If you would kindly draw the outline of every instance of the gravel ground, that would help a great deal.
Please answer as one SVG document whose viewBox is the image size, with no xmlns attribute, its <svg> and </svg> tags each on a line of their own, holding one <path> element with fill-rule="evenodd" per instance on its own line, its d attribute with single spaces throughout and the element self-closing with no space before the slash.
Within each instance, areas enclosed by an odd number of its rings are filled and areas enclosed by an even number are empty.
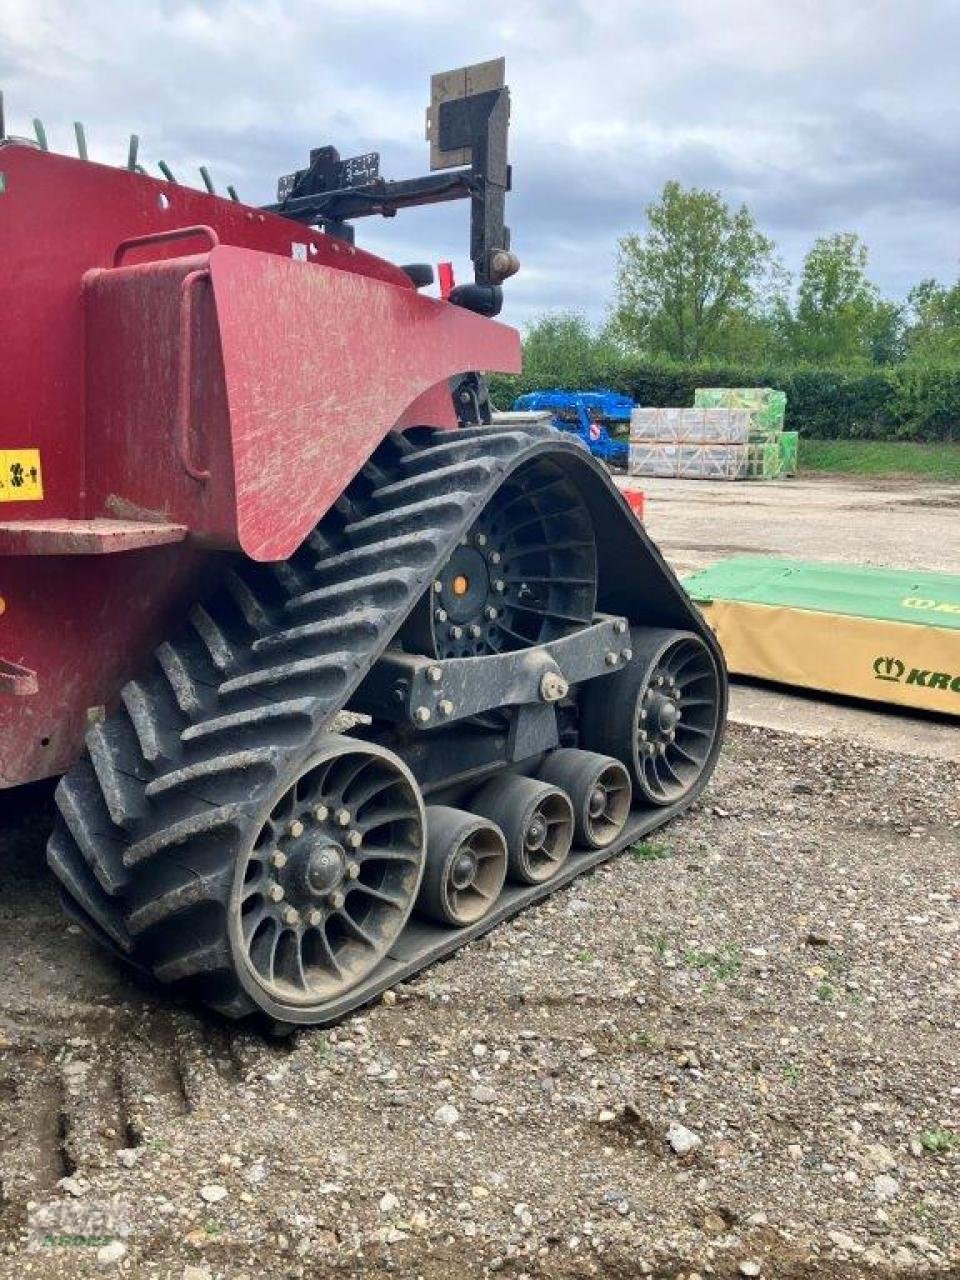
<svg viewBox="0 0 960 1280">
<path fill-rule="evenodd" d="M 749 483 L 617 476 L 617 484 L 642 489 L 646 495 L 645 525 L 663 552 L 680 573 L 700 569 L 733 554 L 760 554 L 905 569 L 914 568 L 960 573 L 960 553 L 956 529 L 960 507 L 960 485 L 934 483 L 916 478 L 838 476 L 807 474 L 794 479 Z"/>
<path fill-rule="evenodd" d="M 50 799 L 44 788 L 6 799 L 0 865 L 6 892 L 0 907 L 0 1274 L 11 1277 L 122 1274 L 183 1278 L 285 1276 L 557 1277 L 860 1276 L 960 1274 L 960 767 L 735 726 L 709 793 L 691 813 L 655 837 L 333 1031 L 271 1043 L 195 1015 L 132 981 L 58 916 L 40 852 Z"/>
</svg>

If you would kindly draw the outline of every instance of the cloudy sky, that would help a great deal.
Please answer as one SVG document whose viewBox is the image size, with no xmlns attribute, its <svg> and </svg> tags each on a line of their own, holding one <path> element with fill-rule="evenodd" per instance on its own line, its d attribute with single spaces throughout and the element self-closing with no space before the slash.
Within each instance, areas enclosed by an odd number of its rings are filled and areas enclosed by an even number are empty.
<svg viewBox="0 0 960 1280">
<path fill-rule="evenodd" d="M 0 86 L 6 94 L 8 132 L 26 133 L 35 114 L 44 119 L 54 149 L 69 150 L 74 118 L 85 121 L 93 158 L 119 164 L 131 130 L 141 135 L 141 160 L 165 159 L 185 179 L 203 162 L 253 204 L 271 200 L 276 176 L 304 164 L 310 146 L 332 141 L 344 155 L 379 149 L 385 176 L 412 176 L 428 169 L 422 122 L 430 73 L 505 53 L 511 90 L 514 185 L 508 212 L 523 273 L 510 284 L 505 318 L 520 324 L 551 308 L 577 309 L 601 320 L 612 296 L 616 237 L 643 227 L 644 209 L 669 177 L 721 191 L 727 200 L 747 203 L 794 271 L 813 237 L 837 230 L 858 230 L 871 248 L 871 274 L 885 292 L 899 298 L 924 275 L 954 280 L 960 270 L 960 114 L 956 51 L 960 44 L 960 0 L 532 0 L 98 0 L 0 0 Z M 466 277 L 467 205 L 454 205 L 359 224 L 357 241 L 399 261 L 453 259 Z"/>
</svg>

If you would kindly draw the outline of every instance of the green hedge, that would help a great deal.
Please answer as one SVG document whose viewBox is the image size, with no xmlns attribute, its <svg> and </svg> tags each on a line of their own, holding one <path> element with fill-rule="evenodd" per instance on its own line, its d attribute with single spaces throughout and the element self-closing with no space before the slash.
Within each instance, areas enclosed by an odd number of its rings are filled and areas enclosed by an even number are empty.
<svg viewBox="0 0 960 1280">
<path fill-rule="evenodd" d="M 517 394 L 551 386 L 586 389 L 603 385 L 628 394 L 641 405 L 666 406 L 690 406 L 697 386 L 770 386 L 787 392 L 786 426 L 807 436 L 826 439 L 960 441 L 960 368 L 905 364 L 868 370 L 795 369 L 790 371 L 729 369 L 704 366 L 655 366 L 626 359 L 595 361 L 587 377 L 578 383 L 562 378 L 550 378 L 549 371 L 492 379 L 493 398 L 499 407 L 507 408 Z"/>
</svg>

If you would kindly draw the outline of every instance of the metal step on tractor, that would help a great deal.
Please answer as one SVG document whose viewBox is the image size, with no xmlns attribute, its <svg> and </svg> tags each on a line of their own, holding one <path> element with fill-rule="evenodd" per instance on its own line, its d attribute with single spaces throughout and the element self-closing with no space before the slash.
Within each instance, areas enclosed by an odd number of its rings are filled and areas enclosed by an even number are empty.
<svg viewBox="0 0 960 1280">
<path fill-rule="evenodd" d="M 281 179 L 275 204 L 258 207 L 185 185 L 163 164 L 155 177 L 140 166 L 135 138 L 125 169 L 89 162 L 80 126 L 78 157 L 53 154 L 38 121 L 35 140 L 7 136 L 0 111 L 0 333 L 0 780 L 7 787 L 62 773 L 47 857 L 69 915 L 127 962 L 234 1020 L 256 1015 L 276 1026 L 330 1023 L 557 889 L 682 811 L 706 785 L 719 751 L 727 695 L 723 661 L 713 637 L 598 461 L 577 441 L 547 426 L 493 426 L 482 372 L 519 370 L 519 335 L 497 321 L 504 280 L 518 267 L 504 222 L 509 104 L 502 60 L 434 77 L 428 120 L 432 172 L 407 181 L 381 179 L 377 154 L 344 159 L 329 145 L 312 150 L 306 167 Z M 354 245 L 356 220 L 458 197 L 470 199 L 473 281 L 433 298 L 429 266 L 396 266 Z"/>
</svg>

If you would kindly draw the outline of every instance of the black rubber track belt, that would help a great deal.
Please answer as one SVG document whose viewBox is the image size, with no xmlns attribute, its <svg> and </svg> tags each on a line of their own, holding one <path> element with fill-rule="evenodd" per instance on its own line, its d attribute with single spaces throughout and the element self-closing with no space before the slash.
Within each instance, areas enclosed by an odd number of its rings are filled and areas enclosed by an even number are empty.
<svg viewBox="0 0 960 1280">
<path fill-rule="evenodd" d="M 48 862 L 61 885 L 65 908 L 91 933 L 129 962 L 234 1019 L 259 1011 L 241 985 L 229 947 L 226 920 L 235 868 L 256 819 L 289 766 L 303 756 L 346 703 L 485 504 L 508 475 L 530 460 L 552 458 L 578 470 L 603 506 L 602 521 L 619 529 L 619 545 L 598 533 L 599 559 L 632 548 L 646 557 L 655 576 L 638 571 L 636 589 L 615 586 L 601 606 L 637 622 L 696 630 L 723 664 L 712 637 L 602 469 L 578 444 L 542 427 L 481 428 L 390 436 L 290 560 L 266 566 L 233 556 L 222 581 L 208 599 L 192 608 L 181 632 L 156 650 L 152 670 L 123 687 L 119 709 L 88 732 L 85 755 L 57 786 L 58 818 L 48 846 Z M 331 1022 L 564 883 L 686 807 L 707 780 L 708 767 L 698 787 L 679 806 L 634 812 L 617 844 L 573 857 L 552 882 L 534 887 L 509 886 L 486 919 L 465 929 L 440 928 L 412 918 L 391 952 L 359 986 L 310 1017 L 291 1007 L 290 1021 Z M 656 609 L 648 619 L 641 615 L 653 581 Z"/>
</svg>

